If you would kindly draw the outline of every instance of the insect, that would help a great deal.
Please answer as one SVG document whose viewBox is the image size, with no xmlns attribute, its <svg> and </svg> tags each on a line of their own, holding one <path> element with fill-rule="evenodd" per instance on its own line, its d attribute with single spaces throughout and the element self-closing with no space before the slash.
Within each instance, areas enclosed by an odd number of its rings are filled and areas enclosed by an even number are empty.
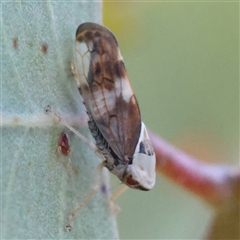
<svg viewBox="0 0 240 240">
<path fill-rule="evenodd" d="M 129 81 L 128 75 L 115 37 L 111 31 L 104 27 L 95 23 L 91 23 L 87 22 L 80 25 L 76 32 L 74 72 L 80 94 L 82 95 L 89 119 L 88 124 L 90 130 L 96 142 L 96 146 L 102 154 L 104 160 L 103 165 L 108 168 L 110 172 L 117 176 L 121 181 L 131 188 L 143 190 L 150 190 L 155 185 L 155 154 L 144 123 L 142 122 L 138 103 Z"/>
<path fill-rule="evenodd" d="M 61 122 L 78 136 L 92 148 L 103 161 L 99 166 L 99 171 L 104 166 L 130 188 L 146 191 L 152 189 L 155 183 L 155 165 L 156 160 L 154 151 L 145 126 L 141 119 L 139 107 L 135 94 L 133 92 L 123 61 L 116 38 L 111 31 L 104 27 L 95 23 L 86 22 L 80 25 L 76 31 L 75 52 L 74 61 L 72 67 L 77 83 L 79 91 L 82 96 L 87 112 L 89 118 L 88 122 L 88 126 L 96 143 L 92 143 L 64 121 L 48 107 L 47 112 L 52 112 Z M 66 227 L 69 232 L 72 228 L 72 218 L 93 195 L 98 188 L 98 183 L 84 201 L 71 214 Z M 114 198 L 119 194 L 115 194 Z"/>
</svg>

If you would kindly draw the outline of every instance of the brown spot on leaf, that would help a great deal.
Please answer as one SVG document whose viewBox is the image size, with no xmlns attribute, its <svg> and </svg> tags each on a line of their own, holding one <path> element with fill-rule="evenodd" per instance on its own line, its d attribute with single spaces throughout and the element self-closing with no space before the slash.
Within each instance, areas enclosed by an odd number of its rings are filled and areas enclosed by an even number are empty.
<svg viewBox="0 0 240 240">
<path fill-rule="evenodd" d="M 13 45 L 14 49 L 18 50 L 18 38 L 14 38 L 13 41 Z"/>
<path fill-rule="evenodd" d="M 58 144 L 58 151 L 63 154 L 63 155 L 68 156 L 68 155 L 70 152 L 70 144 L 68 135 L 64 132 L 61 132 L 59 137 Z"/>
<path fill-rule="evenodd" d="M 44 54 L 47 54 L 48 50 L 48 44 L 47 43 L 43 43 L 41 47 L 42 47 L 41 50 Z"/>
</svg>

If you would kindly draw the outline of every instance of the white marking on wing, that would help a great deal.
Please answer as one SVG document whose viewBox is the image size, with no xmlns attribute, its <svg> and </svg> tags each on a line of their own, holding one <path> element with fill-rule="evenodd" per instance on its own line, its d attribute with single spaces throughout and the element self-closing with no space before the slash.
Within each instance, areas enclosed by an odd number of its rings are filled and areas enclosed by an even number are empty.
<svg viewBox="0 0 240 240">
<path fill-rule="evenodd" d="M 76 50 L 82 57 L 88 50 L 88 48 L 85 42 L 82 42 L 76 41 L 76 46 L 75 44 L 76 48 Z"/>
<path fill-rule="evenodd" d="M 85 84 L 87 83 L 86 79 L 88 75 L 89 68 L 90 62 L 90 53 L 86 44 L 86 43 L 77 41 L 75 47 L 76 47 L 75 62 L 76 74 L 77 78 L 76 79 L 79 87 L 81 84 Z"/>
<path fill-rule="evenodd" d="M 121 79 L 117 78 L 115 82 L 115 89 L 117 97 L 120 97 L 121 94 L 123 98 L 126 102 L 129 102 L 131 97 L 132 97 L 133 93 L 129 82 L 128 79 Z"/>
<path fill-rule="evenodd" d="M 105 104 L 99 105 L 97 103 L 97 106 L 94 105 L 92 109 L 92 115 L 97 118 L 101 118 L 101 116 L 103 116 L 107 111 L 106 105 Z"/>
<path fill-rule="evenodd" d="M 123 57 L 122 56 L 119 48 L 117 49 L 118 51 L 118 59 L 119 61 L 123 61 Z"/>
<path fill-rule="evenodd" d="M 90 52 L 86 52 L 88 53 L 85 53 L 82 59 L 82 62 L 84 71 L 86 78 L 88 75 L 89 70 L 91 55 L 90 57 Z"/>
<path fill-rule="evenodd" d="M 102 90 L 96 91 L 93 93 L 94 95 L 95 100 L 99 106 L 103 104 L 106 105 L 107 109 L 110 111 L 114 109 L 116 105 L 116 100 L 114 91 L 110 91 L 106 89 L 103 89 L 103 92 Z"/>
</svg>

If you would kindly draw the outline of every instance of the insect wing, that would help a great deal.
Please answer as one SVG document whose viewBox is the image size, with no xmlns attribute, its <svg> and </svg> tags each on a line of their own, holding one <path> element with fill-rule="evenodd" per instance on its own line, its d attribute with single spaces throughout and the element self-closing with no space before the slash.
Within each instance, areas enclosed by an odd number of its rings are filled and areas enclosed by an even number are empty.
<svg viewBox="0 0 240 240">
<path fill-rule="evenodd" d="M 113 34 L 106 28 L 94 23 L 84 23 L 77 28 L 75 50 L 76 54 L 75 59 L 75 72 L 78 85 L 88 112 L 92 117 L 96 123 L 101 133 L 113 151 L 118 157 L 122 164 L 126 164 L 132 159 L 139 137 L 141 129 L 141 118 L 138 103 L 131 87 L 121 54 L 120 53 L 117 42 Z"/>
</svg>

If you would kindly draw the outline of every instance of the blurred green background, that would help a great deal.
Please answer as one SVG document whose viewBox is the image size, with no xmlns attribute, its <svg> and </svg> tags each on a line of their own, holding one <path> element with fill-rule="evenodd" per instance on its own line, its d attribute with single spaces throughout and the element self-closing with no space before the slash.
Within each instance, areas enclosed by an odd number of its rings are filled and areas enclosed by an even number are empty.
<svg viewBox="0 0 240 240">
<path fill-rule="evenodd" d="M 112 1 L 103 3 L 103 23 L 114 32 L 118 40 L 128 73 L 139 102 L 143 119 L 148 128 L 176 146 L 201 160 L 213 163 L 224 163 L 238 165 L 239 155 L 239 3 L 219 2 L 126 2 Z M 129 190 L 116 201 L 122 210 L 118 217 L 119 230 L 121 239 L 201 239 L 205 236 L 210 225 L 213 213 L 209 207 L 190 193 L 173 184 L 162 176 L 158 176 L 155 188 L 149 192 L 144 192 Z M 113 176 L 113 192 L 119 185 L 119 181 Z"/>
</svg>

